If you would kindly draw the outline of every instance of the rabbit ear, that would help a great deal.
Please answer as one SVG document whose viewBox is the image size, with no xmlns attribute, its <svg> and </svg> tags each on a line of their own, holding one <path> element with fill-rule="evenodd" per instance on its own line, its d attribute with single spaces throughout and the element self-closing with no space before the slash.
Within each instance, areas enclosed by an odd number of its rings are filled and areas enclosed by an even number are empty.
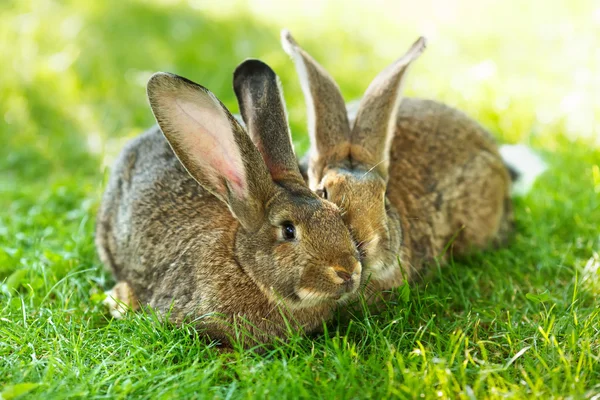
<svg viewBox="0 0 600 400">
<path fill-rule="evenodd" d="M 314 167 L 315 163 L 323 168 L 328 164 L 335 164 L 347 159 L 349 155 L 349 148 L 350 128 L 345 103 L 339 88 L 333 79 L 312 57 L 301 48 L 287 30 L 282 30 L 281 35 L 282 47 L 292 58 L 298 73 L 307 106 L 309 132 L 311 144 L 311 166 Z"/>
<path fill-rule="evenodd" d="M 253 141 L 260 151 L 274 181 L 295 181 L 304 184 L 293 149 L 285 105 L 279 80 L 274 71 L 266 64 L 258 60 L 251 59 L 243 62 L 235 69 L 233 84 L 240 108 L 241 113 L 248 131 Z"/>
<path fill-rule="evenodd" d="M 380 174 L 383 178 L 387 180 L 389 161 L 389 150 L 396 126 L 395 122 L 398 109 L 402 98 L 401 93 L 401 88 L 404 76 L 409 66 L 424 50 L 426 46 L 426 41 L 424 37 L 420 37 L 404 55 L 384 70 L 372 81 L 360 103 L 355 122 L 353 126 L 351 137 L 352 146 L 351 155 L 353 162 L 364 164 Z"/>
<path fill-rule="evenodd" d="M 207 89 L 179 76 L 166 73 L 156 73 L 150 78 L 147 88 L 148 96 L 152 110 L 161 129 L 180 161 L 194 179 L 207 190 L 226 203 L 236 217 L 247 230 L 256 230 L 263 221 L 264 205 L 273 193 L 274 185 L 259 153 L 244 130 L 219 100 Z"/>
</svg>

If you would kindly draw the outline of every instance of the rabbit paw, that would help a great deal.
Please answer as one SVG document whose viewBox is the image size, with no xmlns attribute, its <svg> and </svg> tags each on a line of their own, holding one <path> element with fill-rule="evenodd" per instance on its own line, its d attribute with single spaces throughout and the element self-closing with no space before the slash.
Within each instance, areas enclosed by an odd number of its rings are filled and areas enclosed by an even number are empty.
<svg viewBox="0 0 600 400">
<path fill-rule="evenodd" d="M 127 282 L 121 281 L 116 284 L 113 288 L 105 293 L 107 297 L 103 302 L 108 308 L 111 315 L 117 319 L 121 319 L 124 317 L 128 310 L 134 310 L 138 308 L 138 304 L 132 289 Z"/>
</svg>

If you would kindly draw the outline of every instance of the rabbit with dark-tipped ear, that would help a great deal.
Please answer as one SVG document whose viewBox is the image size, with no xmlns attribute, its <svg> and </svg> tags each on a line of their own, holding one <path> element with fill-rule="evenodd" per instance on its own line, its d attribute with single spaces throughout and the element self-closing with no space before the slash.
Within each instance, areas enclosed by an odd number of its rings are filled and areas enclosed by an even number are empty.
<svg viewBox="0 0 600 400">
<path fill-rule="evenodd" d="M 282 34 L 282 46 L 292 58 L 298 73 L 308 109 L 308 127 L 311 144 L 305 165 L 309 187 L 342 208 L 345 220 L 356 240 L 363 256 L 363 277 L 370 277 L 373 286 L 383 289 L 396 287 L 408 279 L 422 274 L 422 268 L 437 257 L 447 258 L 445 250 L 450 243 L 453 254 L 461 255 L 472 249 L 503 243 L 510 234 L 513 224 L 511 193 L 511 178 L 494 140 L 484 128 L 461 112 L 435 101 L 402 97 L 402 83 L 408 68 L 425 49 L 425 38 L 419 38 L 405 54 L 379 74 L 372 82 L 361 100 L 355 115 L 349 117 L 344 100 L 337 85 L 330 75 L 284 30 Z"/>
<path fill-rule="evenodd" d="M 234 73 L 234 88 L 248 133 L 213 94 L 203 87 L 174 74 L 156 73 L 148 83 L 148 97 L 158 125 L 128 144 L 116 162 L 98 214 L 96 242 L 101 259 L 112 271 L 118 283 L 108 297 L 114 315 L 120 315 L 126 306 L 148 305 L 177 322 L 187 319 L 195 320 L 210 338 L 229 344 L 235 323 L 242 324 L 253 337 L 247 343 L 267 342 L 276 337 L 285 337 L 288 329 L 310 331 L 318 330 L 336 306 L 352 297 L 359 285 L 362 271 L 358 252 L 337 206 L 320 198 L 309 189 L 300 174 L 292 147 L 285 107 L 277 76 L 267 65 L 257 60 L 247 60 Z"/>
</svg>

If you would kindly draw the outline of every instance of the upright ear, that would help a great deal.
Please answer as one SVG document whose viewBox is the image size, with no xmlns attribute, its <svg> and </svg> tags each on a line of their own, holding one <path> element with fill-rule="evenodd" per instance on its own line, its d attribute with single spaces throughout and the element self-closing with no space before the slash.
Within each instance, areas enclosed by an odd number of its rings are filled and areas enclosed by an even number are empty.
<svg viewBox="0 0 600 400">
<path fill-rule="evenodd" d="M 291 56 L 295 65 L 306 101 L 308 118 L 308 126 L 311 144 L 311 170 L 316 170 L 319 175 L 327 165 L 334 165 L 347 159 L 349 155 L 350 139 L 350 128 L 345 103 L 339 88 L 333 79 L 312 57 L 301 48 L 287 30 L 283 30 L 281 34 L 282 45 L 287 54 Z"/>
<path fill-rule="evenodd" d="M 274 71 L 266 64 L 258 60 L 250 59 L 240 64 L 235 71 L 233 84 L 244 122 L 253 141 L 260 151 L 274 181 L 292 181 L 305 185 L 294 153 L 282 92 L 278 78 Z"/>
<path fill-rule="evenodd" d="M 426 41 L 424 37 L 420 37 L 404 55 L 385 69 L 372 81 L 360 103 L 351 135 L 351 157 L 354 163 L 359 163 L 371 168 L 387 180 L 389 163 L 389 152 L 396 125 L 396 118 L 401 99 L 401 90 L 404 76 L 409 66 L 424 50 L 426 46 Z"/>
<path fill-rule="evenodd" d="M 272 194 L 274 186 L 263 160 L 248 136 L 240 125 L 219 100 L 207 89 L 179 76 L 166 73 L 156 73 L 150 78 L 147 88 L 148 96 L 152 110 L 161 129 L 178 158 L 193 178 L 202 186 L 228 205 L 233 214 L 247 230 L 252 231 L 258 228 L 262 223 L 265 204 Z"/>
</svg>

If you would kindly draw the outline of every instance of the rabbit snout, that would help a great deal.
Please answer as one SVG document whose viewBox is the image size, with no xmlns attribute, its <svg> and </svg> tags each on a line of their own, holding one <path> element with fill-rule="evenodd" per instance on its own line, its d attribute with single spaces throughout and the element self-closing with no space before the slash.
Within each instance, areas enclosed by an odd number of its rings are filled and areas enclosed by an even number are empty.
<svg viewBox="0 0 600 400">
<path fill-rule="evenodd" d="M 361 265 L 357 261 L 351 268 L 351 270 L 338 265 L 329 268 L 328 274 L 331 278 L 332 282 L 340 286 L 338 290 L 344 293 L 350 293 L 355 290 L 357 285 L 360 281 L 361 271 Z"/>
<path fill-rule="evenodd" d="M 303 284 L 296 292 L 297 295 L 301 302 L 302 306 L 307 306 L 316 302 L 336 300 L 337 301 L 348 296 L 356 292 L 359 287 L 361 280 L 362 267 L 360 263 L 356 258 L 352 257 L 351 260 L 342 264 L 326 265 L 310 271 L 306 271 Z"/>
<path fill-rule="evenodd" d="M 380 177 L 367 170 L 349 170 L 342 168 L 330 169 L 319 186 L 322 193 L 327 193 L 327 199 L 335 204 L 341 209 L 344 222 L 350 231 L 352 238 L 359 253 L 363 265 L 368 268 L 373 256 L 379 254 L 381 248 L 389 242 L 388 221 L 385 203 L 386 184 Z"/>
</svg>

